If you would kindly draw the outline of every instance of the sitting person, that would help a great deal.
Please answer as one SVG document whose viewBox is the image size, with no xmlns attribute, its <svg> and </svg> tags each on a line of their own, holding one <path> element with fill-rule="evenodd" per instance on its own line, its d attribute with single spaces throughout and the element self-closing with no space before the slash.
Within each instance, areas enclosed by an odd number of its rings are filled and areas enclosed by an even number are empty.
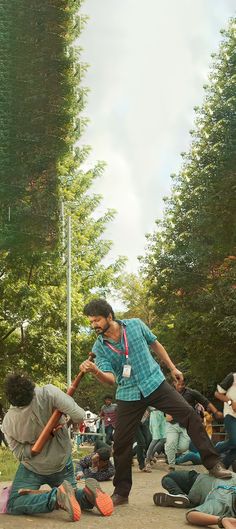
<svg viewBox="0 0 236 529">
<path fill-rule="evenodd" d="M 71 455 L 72 446 L 68 433 L 68 429 L 63 416 L 59 419 L 59 424 L 44 445 L 40 453 L 32 453 L 32 448 L 55 409 L 59 409 L 64 415 L 68 415 L 74 425 L 79 424 L 84 418 L 86 412 L 75 403 L 72 397 L 64 393 L 58 388 L 50 384 L 38 388 L 28 377 L 22 374 L 10 374 L 6 377 L 4 385 L 6 396 L 11 405 L 3 420 L 2 428 L 11 451 L 20 462 L 12 486 L 9 499 L 7 503 L 7 513 L 16 515 L 48 513 L 60 508 L 68 512 L 71 521 L 79 520 L 81 513 L 81 509 L 92 509 L 95 505 L 103 516 L 112 514 L 113 504 L 111 498 L 101 490 L 100 486 L 95 479 L 88 479 L 83 489 L 76 488 L 76 482 Z M 49 485 L 51 490 L 39 490 L 43 484 Z"/>
<path fill-rule="evenodd" d="M 169 470 L 174 470 L 177 454 L 179 454 L 187 451 L 189 447 L 190 439 L 185 428 L 175 421 L 171 415 L 166 414 L 166 435 L 165 452 L 169 466 Z"/>
<path fill-rule="evenodd" d="M 153 499 L 156 506 L 168 506 L 190 508 L 186 516 L 188 522 L 197 525 L 216 525 L 230 529 L 235 522 L 231 519 L 236 517 L 236 477 L 235 473 L 226 483 L 224 480 L 209 475 L 192 471 L 179 471 L 171 472 L 162 478 L 162 485 L 169 493 L 160 492 L 154 494 Z M 224 517 L 226 517 L 227 524 L 223 526 Z"/>
<path fill-rule="evenodd" d="M 114 476 L 115 470 L 113 465 L 110 460 L 111 452 L 111 448 L 101 447 L 91 454 L 86 456 L 78 461 L 74 460 L 76 464 L 76 479 L 79 480 L 83 478 L 94 478 L 98 481 L 106 481 L 110 479 Z"/>
<path fill-rule="evenodd" d="M 176 459 L 175 464 L 177 465 L 181 465 L 187 462 L 191 462 L 194 465 L 201 465 L 202 463 L 200 455 L 193 443 L 190 440 L 189 449 L 189 450 L 177 456 Z"/>
</svg>

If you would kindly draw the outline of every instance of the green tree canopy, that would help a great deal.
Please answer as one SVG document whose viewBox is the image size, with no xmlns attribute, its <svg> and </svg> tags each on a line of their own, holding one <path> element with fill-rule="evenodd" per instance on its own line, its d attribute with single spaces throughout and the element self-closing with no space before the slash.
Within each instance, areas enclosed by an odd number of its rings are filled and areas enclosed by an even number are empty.
<svg viewBox="0 0 236 529">
<path fill-rule="evenodd" d="M 144 274 L 150 285 L 150 294 L 155 303 L 156 324 L 169 350 L 195 380 L 199 379 L 199 385 L 204 389 L 211 380 L 213 384 L 229 371 L 234 370 L 236 319 L 236 191 L 236 32 L 236 20 L 232 19 L 226 31 L 222 31 L 222 43 L 218 55 L 213 55 L 213 64 L 209 78 L 209 83 L 205 88 L 206 94 L 202 107 L 196 108 L 196 117 L 195 128 L 191 131 L 192 143 L 188 153 L 183 153 L 183 165 L 179 174 L 173 175 L 173 187 L 171 197 L 166 202 L 166 210 L 163 222 L 157 222 L 156 232 L 148 237 L 147 252 L 142 264 Z"/>
</svg>

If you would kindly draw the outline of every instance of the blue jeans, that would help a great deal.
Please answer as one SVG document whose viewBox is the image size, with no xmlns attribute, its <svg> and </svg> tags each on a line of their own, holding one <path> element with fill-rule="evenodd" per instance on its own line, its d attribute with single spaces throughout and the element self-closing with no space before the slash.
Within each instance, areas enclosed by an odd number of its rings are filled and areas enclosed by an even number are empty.
<svg viewBox="0 0 236 529">
<path fill-rule="evenodd" d="M 41 475 L 29 470 L 21 463 L 18 468 L 12 485 L 12 489 L 7 507 L 8 514 L 13 514 L 17 515 L 22 514 L 28 514 L 47 513 L 52 511 L 55 509 L 57 497 L 57 487 L 66 479 L 75 488 L 77 483 L 75 478 L 73 466 L 71 458 L 70 458 L 62 471 L 49 475 Z M 82 509 L 92 509 L 93 505 L 87 500 L 85 493 L 83 489 L 77 489 L 75 490 L 76 498 Z M 37 490 L 44 484 L 48 484 L 52 489 L 41 494 L 33 494 L 19 495 L 18 490 L 22 488 Z"/>
<path fill-rule="evenodd" d="M 193 441 L 190 441 L 189 448 L 189 450 L 176 458 L 176 464 L 182 464 L 186 462 L 191 462 L 195 465 L 197 465 L 201 464 L 201 458 L 199 453 L 192 442 Z"/>
<path fill-rule="evenodd" d="M 217 442 L 216 447 L 217 451 L 222 454 L 224 453 L 223 461 L 227 469 L 236 458 L 236 418 L 230 415 L 226 415 L 224 419 L 225 429 L 228 435 L 228 440 L 221 442 Z"/>
</svg>

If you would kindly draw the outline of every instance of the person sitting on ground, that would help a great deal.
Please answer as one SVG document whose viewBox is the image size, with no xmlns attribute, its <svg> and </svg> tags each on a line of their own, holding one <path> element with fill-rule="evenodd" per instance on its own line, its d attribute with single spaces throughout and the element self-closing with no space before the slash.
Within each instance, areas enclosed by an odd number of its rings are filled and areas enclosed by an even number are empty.
<svg viewBox="0 0 236 529">
<path fill-rule="evenodd" d="M 76 464 L 76 479 L 78 480 L 89 477 L 94 478 L 99 482 L 106 481 L 110 479 L 114 476 L 115 470 L 113 465 L 110 460 L 111 452 L 111 448 L 101 447 L 91 454 L 86 456 L 79 460 Z"/>
<path fill-rule="evenodd" d="M 14 373 L 7 376 L 4 383 L 5 393 L 7 398 L 11 405 L 3 420 L 2 428 L 7 440 L 10 449 L 20 463 L 14 478 L 10 495 L 7 505 L 7 513 L 17 515 L 47 513 L 59 508 L 67 511 L 72 521 L 80 520 L 81 509 L 92 509 L 95 504 L 102 515 L 110 515 L 113 510 L 113 504 L 111 498 L 101 490 L 100 486 L 95 479 L 87 479 L 83 489 L 77 489 L 73 465 L 71 457 L 72 444 L 68 434 L 68 428 L 62 415 L 60 419 L 58 425 L 39 453 L 33 453 L 31 449 L 56 408 L 65 415 L 69 416 L 75 426 L 84 419 L 85 413 L 75 402 L 72 397 L 64 393 L 58 388 L 50 384 L 36 388 L 34 382 L 29 379 L 27 375 L 19 373 Z M 43 484 L 50 485 L 51 491 L 39 490 Z"/>
<path fill-rule="evenodd" d="M 165 452 L 169 466 L 169 470 L 174 470 L 177 455 L 187 451 L 189 447 L 190 439 L 185 428 L 175 421 L 171 415 L 166 414 L 166 435 Z"/>
<path fill-rule="evenodd" d="M 201 458 L 199 453 L 194 445 L 190 439 L 189 447 L 188 451 L 185 452 L 177 456 L 176 459 L 175 464 L 177 465 L 181 465 L 187 462 L 189 462 L 193 464 L 194 465 L 201 465 L 202 463 Z"/>
<path fill-rule="evenodd" d="M 165 507 L 170 506 L 180 508 L 190 508 L 186 516 L 188 522 L 197 525 L 212 525 L 222 523 L 222 517 L 235 517 L 236 513 L 236 477 L 235 473 L 227 482 L 227 486 L 224 480 L 202 473 L 192 470 L 190 471 L 173 471 L 163 477 L 161 484 L 168 492 L 159 492 L 154 494 L 153 498 L 155 505 Z M 223 528 L 223 525 L 218 526 Z"/>
</svg>

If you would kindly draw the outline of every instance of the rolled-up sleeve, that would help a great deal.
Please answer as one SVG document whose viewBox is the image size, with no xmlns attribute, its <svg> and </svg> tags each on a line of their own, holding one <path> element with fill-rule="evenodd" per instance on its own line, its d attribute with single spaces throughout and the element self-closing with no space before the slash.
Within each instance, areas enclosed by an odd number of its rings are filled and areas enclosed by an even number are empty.
<svg viewBox="0 0 236 529">
<path fill-rule="evenodd" d="M 92 351 L 96 356 L 95 361 L 96 366 L 103 372 L 110 372 L 115 376 L 117 375 L 116 374 L 112 366 L 111 360 L 110 360 L 106 351 L 102 344 L 97 341 L 94 345 Z"/>
<path fill-rule="evenodd" d="M 142 320 L 138 320 L 141 327 L 141 330 L 144 337 L 147 343 L 150 345 L 157 340 L 157 338 L 152 332 L 149 328 Z"/>
</svg>

